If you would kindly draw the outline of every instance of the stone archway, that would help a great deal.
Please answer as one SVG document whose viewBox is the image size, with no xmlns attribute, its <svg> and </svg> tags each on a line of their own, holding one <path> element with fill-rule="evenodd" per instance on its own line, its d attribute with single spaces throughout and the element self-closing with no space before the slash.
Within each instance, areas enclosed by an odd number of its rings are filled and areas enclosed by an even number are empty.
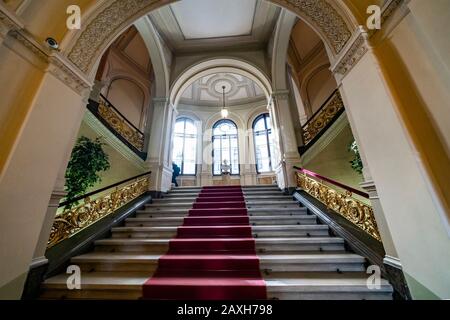
<svg viewBox="0 0 450 320">
<path fill-rule="evenodd" d="M 84 19 L 90 22 L 75 35 L 71 35 L 72 39 L 66 41 L 66 47 L 63 51 L 69 60 L 85 73 L 91 75 L 99 58 L 113 40 L 126 28 L 147 13 L 160 7 L 175 2 L 171 0 L 115 0 L 114 2 L 102 5 Z M 348 11 L 344 4 L 337 2 L 332 4 L 326 0 L 267 0 L 283 7 L 300 17 L 318 33 L 324 42 L 331 57 L 337 56 L 350 40 L 356 27 L 348 18 Z"/>
</svg>

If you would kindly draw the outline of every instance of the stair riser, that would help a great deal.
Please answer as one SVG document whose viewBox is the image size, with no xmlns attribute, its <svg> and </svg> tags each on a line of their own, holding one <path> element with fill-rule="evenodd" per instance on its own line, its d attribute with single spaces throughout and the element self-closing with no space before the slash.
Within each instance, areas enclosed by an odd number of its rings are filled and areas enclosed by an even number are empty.
<svg viewBox="0 0 450 320">
<path fill-rule="evenodd" d="M 142 272 L 147 272 L 152 273 L 156 271 L 157 267 L 157 262 L 148 262 L 142 263 L 144 262 L 127 263 L 113 262 L 107 261 L 109 262 L 81 263 L 76 264 L 80 267 L 82 272 Z"/>
<path fill-rule="evenodd" d="M 153 244 L 149 244 L 147 245 L 98 245 L 95 247 L 95 251 L 100 252 L 124 252 L 143 253 L 160 254 L 164 254 L 169 250 L 168 244 L 161 245 Z"/>
<path fill-rule="evenodd" d="M 134 239 L 170 239 L 174 238 L 177 234 L 176 230 L 175 232 L 169 231 L 145 231 L 141 232 L 137 231 L 132 231 L 130 232 L 112 232 L 112 238 L 116 238 L 115 239 L 119 238 L 123 239 L 127 238 Z"/>
<path fill-rule="evenodd" d="M 276 209 L 270 210 L 261 210 L 263 209 L 257 210 L 258 209 L 252 210 L 247 210 L 249 216 L 275 216 L 273 215 L 281 216 L 305 216 L 307 215 L 306 211 L 300 210 L 298 208 L 293 210 L 277 211 Z M 188 215 L 188 210 L 182 210 L 174 212 L 161 210 L 162 211 L 147 210 L 143 211 L 138 211 L 136 216 L 142 218 L 147 217 L 154 218 L 159 217 L 157 218 L 172 217 L 184 217 Z"/>
<path fill-rule="evenodd" d="M 258 253 L 273 253 L 280 252 L 291 253 L 314 252 L 324 251 L 328 252 L 339 251 L 344 251 L 344 244 L 317 244 L 311 243 L 313 244 L 257 244 L 256 248 Z"/>
<path fill-rule="evenodd" d="M 254 238 L 270 238 L 279 237 L 283 238 L 298 237 L 305 237 L 309 235 L 311 237 L 324 237 L 329 236 L 328 230 L 308 230 L 304 231 L 302 230 L 298 230 L 296 231 L 264 231 L 252 232 Z"/>
<path fill-rule="evenodd" d="M 363 263 L 347 263 L 331 262 L 329 263 L 286 263 L 282 264 L 278 263 L 261 263 L 260 268 L 264 276 L 273 272 L 337 272 L 338 269 L 341 272 L 364 272 L 365 270 Z"/>
<path fill-rule="evenodd" d="M 251 219 L 249 223 L 253 226 L 279 225 L 316 225 L 316 218 L 307 219 L 290 219 L 284 220 L 286 219 L 270 220 L 261 220 Z M 166 227 L 173 226 L 180 226 L 183 224 L 183 220 L 178 221 L 158 221 L 154 222 L 150 221 L 142 222 L 138 222 L 126 221 L 125 226 L 130 227 L 147 227 L 168 226 Z M 143 218 L 146 216 L 139 216 Z"/>
<path fill-rule="evenodd" d="M 119 289 L 113 290 L 106 288 L 103 290 L 96 290 L 86 289 L 78 290 L 56 289 L 50 289 L 52 288 L 45 289 L 39 299 L 48 300 L 63 300 L 67 299 L 74 300 L 85 300 L 89 299 L 98 300 L 137 300 L 142 298 L 142 290 L 141 286 L 140 286 L 133 290 L 129 290 Z"/>
<path fill-rule="evenodd" d="M 173 203 L 185 203 L 189 202 L 194 203 L 197 199 L 197 197 L 194 197 L 190 198 L 173 198 L 155 199 L 153 200 L 153 204 L 149 205 L 149 207 L 156 206 L 161 205 L 159 204 Z M 268 200 L 276 202 L 281 201 L 288 201 L 292 200 L 290 198 L 282 197 L 261 196 L 259 197 L 245 197 L 245 201 L 248 202 L 264 201 L 268 201 Z M 207 202 L 208 198 L 203 198 L 206 200 L 201 202 Z"/>
<path fill-rule="evenodd" d="M 324 251 L 344 251 L 344 244 L 313 244 L 257 244 L 257 253 L 266 253 L 287 252 L 291 253 L 314 252 L 319 252 L 321 248 Z M 98 245 L 95 247 L 95 251 L 100 252 L 137 252 L 157 254 L 161 254 L 166 253 L 168 249 L 168 245 L 146 244 L 148 245 Z"/>
<path fill-rule="evenodd" d="M 315 293 L 289 292 L 285 292 L 269 291 L 267 294 L 269 300 L 392 300 L 392 293 L 375 293 L 367 292 L 355 293 L 347 292 L 349 293 L 335 292 L 319 292 Z"/>
</svg>

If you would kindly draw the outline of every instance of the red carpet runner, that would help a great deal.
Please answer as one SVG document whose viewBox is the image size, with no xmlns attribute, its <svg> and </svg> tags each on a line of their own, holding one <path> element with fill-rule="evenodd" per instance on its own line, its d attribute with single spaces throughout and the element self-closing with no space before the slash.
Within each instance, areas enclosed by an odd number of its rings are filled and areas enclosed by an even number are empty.
<svg viewBox="0 0 450 320">
<path fill-rule="evenodd" d="M 255 241 L 252 236 L 251 229 L 241 186 L 231 187 L 203 187 L 182 226 L 178 228 L 177 237 L 170 241 L 168 253 L 160 257 L 157 272 L 143 285 L 143 299 L 186 300 L 237 300 L 266 299 L 266 287 L 259 270 L 259 261 L 255 249 Z"/>
</svg>

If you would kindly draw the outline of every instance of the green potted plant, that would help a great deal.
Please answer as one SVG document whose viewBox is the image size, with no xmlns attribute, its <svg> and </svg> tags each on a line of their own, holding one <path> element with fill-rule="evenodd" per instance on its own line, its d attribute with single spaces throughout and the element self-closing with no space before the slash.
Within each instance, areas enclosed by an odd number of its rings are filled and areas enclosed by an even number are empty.
<svg viewBox="0 0 450 320">
<path fill-rule="evenodd" d="M 360 155 L 357 143 L 355 142 L 357 141 L 353 141 L 350 145 L 349 148 L 349 152 L 353 152 L 354 154 L 354 159 L 350 161 L 351 166 L 353 169 L 354 170 L 360 174 L 364 173 L 363 172 L 363 164 Z"/>
<path fill-rule="evenodd" d="M 87 189 L 93 186 L 102 180 L 98 173 L 109 169 L 110 165 L 108 155 L 104 152 L 103 147 L 104 143 L 101 142 L 99 137 L 93 140 L 81 135 L 72 151 L 71 157 L 65 175 L 65 186 L 67 193 L 66 200 L 69 201 L 85 193 Z M 69 209 L 78 204 L 78 201 L 66 205 L 65 209 Z"/>
</svg>

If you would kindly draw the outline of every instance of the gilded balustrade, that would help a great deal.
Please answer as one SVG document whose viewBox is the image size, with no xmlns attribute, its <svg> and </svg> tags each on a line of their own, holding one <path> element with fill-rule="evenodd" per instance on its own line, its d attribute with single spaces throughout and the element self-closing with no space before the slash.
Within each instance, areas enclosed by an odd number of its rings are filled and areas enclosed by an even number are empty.
<svg viewBox="0 0 450 320">
<path fill-rule="evenodd" d="M 303 127 L 303 141 L 305 146 L 309 144 L 337 115 L 340 111 L 344 109 L 344 105 L 340 94 L 337 89 L 333 94 L 327 101 L 317 114 L 315 114 L 311 120 L 306 123 Z"/>
<path fill-rule="evenodd" d="M 142 132 L 141 132 L 127 121 L 117 110 L 108 103 L 105 99 L 101 98 L 99 101 L 98 112 L 99 116 L 103 118 L 112 128 L 139 151 L 144 151 L 144 136 Z"/>
<path fill-rule="evenodd" d="M 329 186 L 322 183 L 310 177 L 303 173 L 297 171 L 297 183 L 300 188 L 324 204 L 330 209 L 336 212 L 366 232 L 381 243 L 381 238 L 374 215 L 373 208 L 369 205 L 362 202 L 352 197 L 352 193 L 348 191 L 344 193 L 338 191 Z"/>
<path fill-rule="evenodd" d="M 84 203 L 71 209 L 65 210 L 55 218 L 51 231 L 47 247 L 49 248 L 62 241 L 69 238 L 80 231 L 98 221 L 148 191 L 149 185 L 149 177 L 144 177 L 121 187 L 117 187 L 114 191 L 93 200 L 88 197 L 84 199 Z"/>
</svg>

